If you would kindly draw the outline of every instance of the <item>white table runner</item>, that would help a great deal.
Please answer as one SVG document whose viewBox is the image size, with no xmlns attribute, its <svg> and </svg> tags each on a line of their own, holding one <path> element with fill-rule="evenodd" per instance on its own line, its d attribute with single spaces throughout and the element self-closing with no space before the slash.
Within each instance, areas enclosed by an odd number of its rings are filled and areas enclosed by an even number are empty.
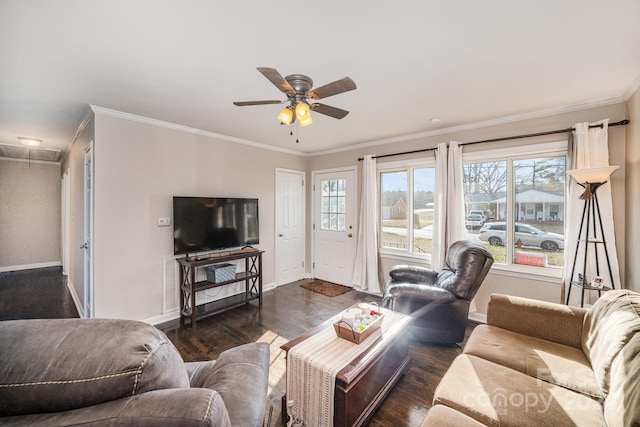
<svg viewBox="0 0 640 427">
<path fill-rule="evenodd" d="M 287 399 L 288 403 L 287 412 L 290 417 L 287 426 L 324 427 L 333 426 L 335 382 L 336 375 L 341 370 L 351 361 L 366 350 L 386 331 L 405 315 L 384 309 L 380 309 L 385 314 L 381 328 L 375 331 L 360 344 L 356 344 L 337 336 L 332 325 L 296 345 L 289 350 L 287 356 Z"/>
</svg>

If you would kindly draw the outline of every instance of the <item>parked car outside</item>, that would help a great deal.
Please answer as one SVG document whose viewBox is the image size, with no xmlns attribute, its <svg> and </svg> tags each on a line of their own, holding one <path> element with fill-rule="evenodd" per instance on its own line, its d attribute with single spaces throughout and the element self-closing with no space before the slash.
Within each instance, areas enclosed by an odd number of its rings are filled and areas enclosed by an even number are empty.
<svg viewBox="0 0 640 427">
<path fill-rule="evenodd" d="M 522 246 L 534 246 L 549 251 L 555 251 L 564 248 L 564 236 L 556 233 L 547 232 L 527 224 L 515 223 L 515 244 L 517 245 L 519 240 Z M 506 222 L 490 222 L 483 225 L 479 232 L 479 239 L 495 246 L 502 246 L 506 240 Z"/>
<path fill-rule="evenodd" d="M 469 212 L 469 216 L 472 215 L 480 215 L 483 222 L 483 223 L 487 221 L 487 216 L 484 211 L 480 210 L 472 210 Z"/>
<path fill-rule="evenodd" d="M 484 221 L 480 215 L 476 214 L 469 214 L 466 219 L 465 224 L 468 229 L 481 227 L 484 223 Z"/>
</svg>

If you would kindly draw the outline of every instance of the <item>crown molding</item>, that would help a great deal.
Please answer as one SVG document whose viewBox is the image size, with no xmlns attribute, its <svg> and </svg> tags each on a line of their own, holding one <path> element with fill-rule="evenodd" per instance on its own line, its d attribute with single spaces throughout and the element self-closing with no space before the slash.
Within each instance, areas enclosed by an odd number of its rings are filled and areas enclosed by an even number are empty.
<svg viewBox="0 0 640 427">
<path fill-rule="evenodd" d="M 132 114 L 110 109 L 94 105 L 90 105 L 91 110 L 95 113 L 123 119 L 151 125 L 179 131 L 208 137 L 250 146 L 257 148 L 301 156 L 305 156 L 305 153 L 294 150 L 271 146 L 266 144 L 248 140 L 186 126 L 160 120 Z"/>
<path fill-rule="evenodd" d="M 314 152 L 310 156 L 316 156 L 337 153 L 376 146 L 408 141 L 422 138 L 484 128 L 494 126 L 534 119 L 583 110 L 611 105 L 624 102 L 623 97 L 615 97 L 607 99 L 574 104 L 567 106 L 510 116 L 444 128 L 411 134 L 403 135 L 351 145 L 339 148 Z"/>
<path fill-rule="evenodd" d="M 625 102 L 633 95 L 637 92 L 640 87 L 640 74 L 638 74 L 634 80 L 623 94 L 623 98 Z"/>
</svg>

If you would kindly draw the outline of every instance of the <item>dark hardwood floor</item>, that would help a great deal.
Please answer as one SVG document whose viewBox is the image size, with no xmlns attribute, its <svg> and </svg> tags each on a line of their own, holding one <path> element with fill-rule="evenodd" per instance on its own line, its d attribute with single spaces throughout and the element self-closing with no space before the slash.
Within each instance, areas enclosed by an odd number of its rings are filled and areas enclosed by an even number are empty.
<svg viewBox="0 0 640 427">
<path fill-rule="evenodd" d="M 353 291 L 334 297 L 326 297 L 301 288 L 299 282 L 282 286 L 263 295 L 263 307 L 259 309 L 256 301 L 224 312 L 198 322 L 196 328 L 180 325 L 178 319 L 158 326 L 176 346 L 186 361 L 216 359 L 221 352 L 234 346 L 250 342 L 263 341 L 270 343 L 272 355 L 272 362 L 269 400 L 273 406 L 271 426 L 280 426 L 279 398 L 284 387 L 283 358 L 279 346 L 358 301 L 379 301 L 378 297 Z M 454 346 L 442 346 L 410 341 L 411 368 L 400 380 L 369 422 L 369 426 L 383 427 L 418 426 L 430 408 L 435 388 L 452 361 L 462 350 Z M 28 271 L 0 274 L 0 319 L 74 317 L 78 316 L 59 268 Z M 467 336 L 476 324 L 471 322 L 467 328 Z"/>
<path fill-rule="evenodd" d="M 70 293 L 66 285 L 66 277 L 62 275 L 61 267 L 53 267 L 39 269 L 0 273 L 0 320 L 6 320 L 36 318 L 75 318 L 79 316 Z"/>
</svg>

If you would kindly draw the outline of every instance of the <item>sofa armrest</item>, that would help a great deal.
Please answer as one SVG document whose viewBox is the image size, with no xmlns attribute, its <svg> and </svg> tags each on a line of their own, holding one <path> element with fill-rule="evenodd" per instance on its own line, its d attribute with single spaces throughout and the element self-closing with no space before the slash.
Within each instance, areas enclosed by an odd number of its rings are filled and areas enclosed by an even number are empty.
<svg viewBox="0 0 640 427">
<path fill-rule="evenodd" d="M 389 274 L 393 282 L 402 282 L 415 283 L 434 284 L 438 276 L 437 272 L 429 268 L 419 266 L 397 265 L 390 270 Z"/>
<path fill-rule="evenodd" d="M 586 309 L 520 297 L 497 294 L 491 294 L 487 316 L 487 324 L 530 336 L 570 346 L 581 349 L 582 327 Z"/>
<path fill-rule="evenodd" d="M 215 362 L 192 362 L 186 364 L 186 370 L 190 373 L 191 387 L 201 387 L 216 390 L 222 398 L 226 407 L 232 425 L 247 427 L 262 427 L 264 419 L 264 413 L 267 395 L 269 365 L 270 361 L 269 344 L 261 342 L 256 342 L 231 348 L 221 353 Z"/>
</svg>

